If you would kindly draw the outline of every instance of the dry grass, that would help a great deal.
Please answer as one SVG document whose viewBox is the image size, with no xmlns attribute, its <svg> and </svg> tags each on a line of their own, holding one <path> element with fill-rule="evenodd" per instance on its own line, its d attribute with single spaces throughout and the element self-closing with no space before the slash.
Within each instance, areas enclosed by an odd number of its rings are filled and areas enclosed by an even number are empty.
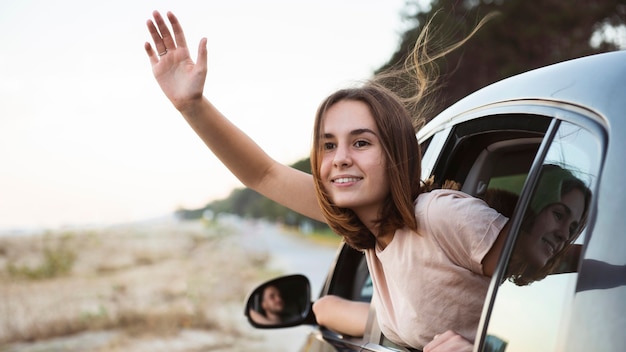
<svg viewBox="0 0 626 352">
<path fill-rule="evenodd" d="M 260 281 L 274 275 L 265 268 L 268 259 L 266 254 L 243 252 L 228 229 L 217 227 L 205 227 L 198 223 L 174 225 L 163 224 L 150 227 L 124 227 L 79 231 L 79 230 L 20 237 L 0 237 L 0 352 L 6 346 L 95 331 L 115 331 L 119 334 L 97 351 L 127 350 L 128 341 L 153 337 L 165 338 L 175 336 L 183 330 L 195 330 L 219 332 L 219 344 L 242 337 L 241 325 L 229 318 L 235 309 L 237 314 L 241 314 L 243 300 L 250 289 Z"/>
</svg>

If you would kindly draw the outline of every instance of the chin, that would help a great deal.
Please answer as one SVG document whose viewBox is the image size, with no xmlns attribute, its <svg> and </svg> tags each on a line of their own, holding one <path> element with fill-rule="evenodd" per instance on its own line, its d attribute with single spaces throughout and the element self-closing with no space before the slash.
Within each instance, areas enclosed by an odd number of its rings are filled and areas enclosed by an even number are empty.
<svg viewBox="0 0 626 352">
<path fill-rule="evenodd" d="M 537 258 L 529 257 L 527 263 L 528 270 L 536 271 L 541 269 L 542 268 L 547 264 L 550 258 Z"/>
</svg>

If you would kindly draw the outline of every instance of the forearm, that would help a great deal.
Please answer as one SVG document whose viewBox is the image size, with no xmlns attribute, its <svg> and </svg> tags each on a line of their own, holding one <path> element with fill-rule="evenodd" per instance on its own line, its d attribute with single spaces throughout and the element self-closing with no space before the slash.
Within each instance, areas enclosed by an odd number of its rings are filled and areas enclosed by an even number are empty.
<svg viewBox="0 0 626 352">
<path fill-rule="evenodd" d="M 154 21 L 148 20 L 147 26 L 155 46 L 145 42 L 144 48 L 151 62 L 153 73 L 162 90 L 175 107 L 179 110 L 193 129 L 213 152 L 236 177 L 246 186 L 287 207 L 304 215 L 320 221 L 324 220 L 317 202 L 312 176 L 277 162 L 271 158 L 250 138 L 221 114 L 203 95 L 203 91 L 207 70 L 207 61 L 206 38 L 201 39 L 198 49 L 198 57 L 195 63 L 191 60 L 182 28 L 177 18 L 169 11 L 167 15 L 172 27 L 170 31 L 159 11 L 153 11 Z"/>
<path fill-rule="evenodd" d="M 337 296 L 329 295 L 321 298 L 313 304 L 313 308 L 316 318 L 318 324 L 342 334 L 346 334 L 352 336 L 363 336 L 369 312 L 369 303 L 364 302 L 352 301 Z"/>
<path fill-rule="evenodd" d="M 236 177 L 246 186 L 256 190 L 264 175 L 276 162 L 271 158 L 253 141 L 241 130 L 226 118 L 206 98 L 202 98 L 193 104 L 188 104 L 185 110 L 181 110 L 181 113 L 192 128 L 209 148 Z"/>
<path fill-rule="evenodd" d="M 263 151 L 253 140 L 224 116 L 204 97 L 192 104 L 188 104 L 181 113 L 192 128 L 219 159 L 244 185 L 285 206 L 304 215 L 320 221 L 324 221 L 316 199 L 312 176 L 300 171 L 277 162 Z"/>
</svg>

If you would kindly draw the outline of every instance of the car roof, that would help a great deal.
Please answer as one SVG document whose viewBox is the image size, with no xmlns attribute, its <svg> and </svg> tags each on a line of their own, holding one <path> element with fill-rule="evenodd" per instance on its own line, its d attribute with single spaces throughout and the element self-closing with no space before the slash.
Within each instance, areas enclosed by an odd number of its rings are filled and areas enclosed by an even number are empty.
<svg viewBox="0 0 626 352">
<path fill-rule="evenodd" d="M 422 128 L 417 135 L 420 140 L 445 126 L 455 123 L 455 119 L 466 112 L 483 108 L 497 104 L 519 101 L 548 101 L 573 105 L 595 112 L 602 121 L 597 121 L 609 126 L 614 126 L 619 131 L 625 131 L 623 114 L 626 113 L 626 50 L 617 51 L 593 55 L 566 61 L 536 69 L 501 80 L 483 88 L 465 97 L 445 110 Z"/>
</svg>

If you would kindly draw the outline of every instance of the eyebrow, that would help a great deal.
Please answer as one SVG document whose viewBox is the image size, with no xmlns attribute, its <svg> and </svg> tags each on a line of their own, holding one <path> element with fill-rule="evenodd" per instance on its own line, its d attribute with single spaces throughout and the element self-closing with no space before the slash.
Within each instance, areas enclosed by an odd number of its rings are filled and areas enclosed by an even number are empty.
<svg viewBox="0 0 626 352">
<path fill-rule="evenodd" d="M 563 207 L 567 213 L 568 215 L 572 215 L 572 210 L 565 204 L 561 202 L 559 202 L 555 203 Z"/>
<path fill-rule="evenodd" d="M 377 137 L 379 136 L 372 130 L 368 128 L 359 128 L 361 129 L 357 129 L 350 131 L 349 135 L 350 134 L 351 136 L 355 136 L 363 134 L 369 133 Z M 324 133 L 322 137 L 327 139 L 335 136 L 331 133 Z"/>
</svg>

